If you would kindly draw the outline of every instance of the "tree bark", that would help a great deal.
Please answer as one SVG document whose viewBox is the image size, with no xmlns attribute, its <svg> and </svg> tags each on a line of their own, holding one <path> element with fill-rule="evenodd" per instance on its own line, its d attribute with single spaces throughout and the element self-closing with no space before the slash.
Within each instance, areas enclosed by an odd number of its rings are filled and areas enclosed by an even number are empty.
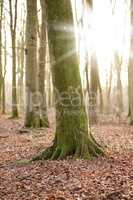
<svg viewBox="0 0 133 200">
<path fill-rule="evenodd" d="M 112 74 L 113 76 L 112 71 L 113 67 L 112 69 L 112 65 L 111 63 L 109 75 L 109 80 L 106 81 L 106 109 L 105 110 L 107 114 L 109 114 L 111 110 L 110 101 L 111 99 L 110 98 L 112 86 Z"/>
<path fill-rule="evenodd" d="M 12 50 L 12 118 L 17 118 L 18 116 L 17 99 L 17 94 L 16 77 L 16 31 L 17 15 L 17 6 L 18 0 L 15 0 L 15 6 L 14 10 L 15 8 L 14 21 L 13 19 L 12 2 L 13 1 L 9 0 L 9 4 L 10 20 L 10 28 L 11 34 Z"/>
<path fill-rule="evenodd" d="M 70 1 L 66 0 L 60 0 L 52 1 L 46 0 L 47 11 L 48 17 L 48 31 L 49 43 L 50 47 L 53 51 L 54 61 L 52 67 L 52 73 L 54 85 L 56 89 L 56 129 L 55 138 L 52 146 L 47 149 L 37 156 L 36 156 L 31 160 L 46 159 L 63 159 L 70 155 L 76 158 L 90 159 L 94 156 L 98 156 L 99 154 L 103 154 L 103 150 L 101 148 L 97 143 L 93 137 L 88 129 L 88 120 L 86 115 L 81 83 L 79 68 L 79 64 L 76 50 L 75 43 L 74 26 L 72 31 L 68 32 L 67 27 L 73 27 L 73 17 L 72 12 L 71 5 Z"/>
<path fill-rule="evenodd" d="M 99 97 L 100 103 L 99 107 L 100 109 L 100 113 L 104 112 L 103 111 L 103 100 L 102 89 L 100 81 L 99 71 L 98 66 L 96 53 L 95 52 L 91 55 L 91 59 L 90 76 L 90 110 L 91 108 L 90 113 L 90 119 L 92 124 L 93 124 L 97 123 L 98 119 L 97 112 L 97 102 L 98 90 L 99 92 Z M 93 12 L 93 0 L 86 0 L 86 1 L 88 4 L 92 12 Z"/>
<path fill-rule="evenodd" d="M 121 75 L 121 67 L 122 63 L 118 55 L 117 54 L 116 52 L 115 57 L 115 66 L 117 73 L 117 101 L 118 111 L 120 115 L 123 111 L 123 94 L 122 90 Z"/>
<path fill-rule="evenodd" d="M 37 0 L 27 0 L 27 15 L 26 34 L 26 51 L 25 49 L 26 57 L 26 111 L 25 126 L 28 127 L 39 127 L 40 122 L 39 120 L 39 116 L 38 109 L 39 107 L 37 99 L 37 94 L 38 96 L 37 89 Z"/>
<path fill-rule="evenodd" d="M 41 99 L 40 100 L 39 115 L 40 113 L 40 127 L 47 127 L 49 126 L 47 112 L 46 103 L 46 99 L 45 82 L 45 78 L 46 78 L 45 74 L 46 58 L 46 26 L 46 7 L 45 0 L 40 0 L 42 13 L 41 19 L 42 17 L 42 23 L 41 27 L 40 40 L 39 57 L 39 75 L 38 79 L 39 83 L 39 91 Z"/>
<path fill-rule="evenodd" d="M 103 109 L 103 104 L 102 91 L 101 87 L 99 74 L 97 60 L 96 55 L 94 52 L 91 57 L 91 61 L 90 78 L 90 109 L 91 107 L 90 114 L 90 119 L 92 124 L 93 124 L 97 123 L 98 119 L 97 114 L 97 99 L 98 91 L 99 89 L 100 99 L 100 110 L 102 113 Z"/>
<path fill-rule="evenodd" d="M 20 41 L 18 41 L 18 49 L 17 53 L 18 67 L 17 74 L 18 72 L 18 92 L 19 106 L 22 113 L 24 109 L 24 60 L 25 62 L 24 57 L 24 33 L 22 33 Z"/>
<path fill-rule="evenodd" d="M 128 90 L 129 106 L 129 121 L 130 125 L 133 125 L 133 33 L 131 28 L 131 39 L 130 44 L 131 42 L 130 51 L 129 63 L 128 68 Z M 131 1 L 131 26 L 133 29 L 133 1 Z"/>
<path fill-rule="evenodd" d="M 7 47 L 6 42 L 6 30 L 5 32 L 5 38 L 4 53 L 4 60 L 3 71 L 3 75 L 2 90 L 2 114 L 5 114 L 6 112 L 6 104 L 5 106 L 6 101 L 5 88 L 5 84 L 6 72 L 7 58 L 6 52 L 7 54 L 6 49 L 7 51 L 6 45 Z"/>
<path fill-rule="evenodd" d="M 1 100 L 2 94 L 2 21 L 3 7 L 3 0 L 1 0 L 0 3 L 0 110 L 1 108 L 1 102 L 2 98 Z"/>
<path fill-rule="evenodd" d="M 18 113 L 17 102 L 17 91 L 16 86 L 17 88 L 16 83 L 16 40 L 15 33 L 13 33 L 12 36 L 12 67 L 13 65 L 12 72 L 12 117 L 14 118 L 18 117 Z"/>
</svg>

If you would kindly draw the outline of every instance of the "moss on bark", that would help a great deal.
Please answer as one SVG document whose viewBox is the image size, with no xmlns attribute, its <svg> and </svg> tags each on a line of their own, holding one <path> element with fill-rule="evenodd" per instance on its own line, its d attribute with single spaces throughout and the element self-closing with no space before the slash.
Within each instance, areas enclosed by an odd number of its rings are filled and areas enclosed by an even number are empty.
<svg viewBox="0 0 133 200">
<path fill-rule="evenodd" d="M 86 120 L 86 117 L 84 109 L 79 112 L 76 111 L 78 110 L 71 110 L 64 109 L 57 120 L 57 124 L 54 142 L 53 142 L 52 146 L 49 147 L 38 155 L 34 157 L 33 157 L 32 161 L 39 160 L 52 159 L 50 160 L 60 159 L 64 159 L 68 156 L 72 156 L 73 158 L 90 159 L 99 155 L 104 155 L 103 149 L 102 148 L 96 141 L 92 135 L 90 131 L 88 131 L 88 124 Z"/>
<path fill-rule="evenodd" d="M 49 159 L 55 160 L 56 159 L 64 159 L 68 156 L 71 156 L 75 158 L 90 159 L 99 155 L 104 155 L 102 147 L 100 147 L 92 136 L 90 130 L 88 130 L 88 121 L 85 109 L 80 76 L 78 58 L 76 53 L 75 40 L 72 11 L 70 1 L 66 0 L 60 0 L 52 1 L 46 0 L 47 9 L 48 17 L 49 30 L 48 34 L 50 47 L 52 51 L 55 61 L 52 67 L 52 73 L 54 84 L 57 92 L 55 96 L 56 96 L 56 129 L 55 138 L 51 147 L 49 147 L 41 153 L 33 158 L 32 161 L 38 160 Z M 67 27 L 71 27 L 72 30 L 66 31 Z"/>
</svg>

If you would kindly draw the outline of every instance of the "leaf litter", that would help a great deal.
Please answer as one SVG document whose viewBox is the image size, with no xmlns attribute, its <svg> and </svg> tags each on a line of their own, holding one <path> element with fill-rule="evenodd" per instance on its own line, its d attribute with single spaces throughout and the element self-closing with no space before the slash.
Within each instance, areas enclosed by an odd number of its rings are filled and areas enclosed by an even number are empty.
<svg viewBox="0 0 133 200">
<path fill-rule="evenodd" d="M 15 120 L 7 119 L 7 117 L 2 117 L 0 120 L 0 200 L 133 200 L 133 127 L 125 124 L 112 124 L 97 125 L 92 127 L 95 136 L 100 143 L 107 146 L 107 152 L 105 157 L 96 158 L 90 161 L 69 159 L 62 161 L 43 161 L 27 164 L 21 164 L 19 165 L 15 164 L 17 160 L 26 159 L 30 158 L 39 151 L 49 146 L 54 137 L 53 132 L 54 132 L 53 128 L 47 129 L 40 129 L 36 130 L 32 129 L 28 130 L 22 130 L 23 120 Z"/>
</svg>

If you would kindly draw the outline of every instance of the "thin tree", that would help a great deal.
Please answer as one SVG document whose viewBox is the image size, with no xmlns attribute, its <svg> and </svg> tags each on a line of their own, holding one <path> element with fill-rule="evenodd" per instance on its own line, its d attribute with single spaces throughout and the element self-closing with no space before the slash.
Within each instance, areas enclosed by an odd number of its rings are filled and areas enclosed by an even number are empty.
<svg viewBox="0 0 133 200">
<path fill-rule="evenodd" d="M 15 0 L 14 12 L 14 16 L 13 13 L 13 7 L 12 2 L 14 1 L 10 0 L 9 1 L 9 6 L 10 22 L 10 30 L 11 34 L 12 50 L 12 118 L 14 118 L 18 117 L 17 99 L 17 94 L 16 77 L 16 34 L 17 18 L 17 10 L 18 0 Z"/>
<path fill-rule="evenodd" d="M 113 72 L 112 74 L 113 69 L 113 65 L 111 63 L 109 73 L 109 79 L 107 75 L 106 80 L 107 78 L 106 83 L 106 110 L 104 110 L 108 113 L 110 113 L 111 109 L 111 105 L 110 107 L 111 103 L 110 100 L 111 102 L 111 96 L 112 84 Z"/>
<path fill-rule="evenodd" d="M 118 53 L 115 53 L 115 66 L 117 74 L 117 100 L 118 112 L 119 116 L 123 111 L 123 93 L 122 89 L 121 74 L 122 59 L 122 58 L 119 57 Z"/>
<path fill-rule="evenodd" d="M 131 32 L 130 41 L 131 45 L 130 43 L 130 55 L 129 59 L 128 72 L 128 90 L 129 106 L 129 121 L 130 125 L 133 125 L 133 35 L 132 31 Z M 131 30 L 132 30 L 133 26 L 133 1 L 131 1 L 131 5 L 130 9 L 131 15 Z"/>
<path fill-rule="evenodd" d="M 100 104 L 100 111 L 102 114 L 103 110 L 103 102 L 102 89 L 100 79 L 98 66 L 97 57 L 95 52 L 93 52 L 91 56 L 90 69 L 90 109 L 91 109 L 90 113 L 90 117 L 91 123 L 96 123 L 97 121 L 97 100 L 98 92 L 99 90 Z M 93 0 L 86 0 L 90 8 L 91 12 L 93 12 Z M 86 72 L 87 74 L 87 69 Z"/>
<path fill-rule="evenodd" d="M 17 73 L 18 71 L 17 75 L 18 73 L 18 94 L 19 104 L 21 108 L 21 111 L 23 111 L 24 107 L 24 60 L 25 62 L 24 55 L 24 49 L 25 45 L 24 36 L 24 30 L 22 30 L 20 34 L 20 38 L 17 43 L 18 43 L 17 58 L 18 64 L 18 68 Z"/>
<path fill-rule="evenodd" d="M 81 79 L 79 69 L 79 63 L 76 50 L 75 40 L 75 36 L 73 24 L 73 17 L 70 0 L 60 0 L 52 1 L 46 0 L 47 11 L 48 21 L 48 34 L 50 49 L 52 49 L 54 59 L 52 62 L 52 73 L 54 86 L 56 89 L 56 127 L 55 138 L 52 146 L 44 151 L 39 155 L 34 157 L 32 160 L 43 159 L 63 159 L 70 155 L 76 158 L 90 159 L 93 157 L 103 153 L 102 149 L 97 143 L 91 134 L 90 130 L 88 130 L 88 120 L 86 115 L 84 102 L 81 83 Z M 69 34 L 68 32 L 67 27 L 71 27 Z M 73 26 L 73 31 L 71 30 Z"/>
<path fill-rule="evenodd" d="M 24 109 L 24 67 L 25 65 L 24 60 L 25 62 L 24 57 L 25 50 L 24 52 L 25 46 L 25 17 L 23 15 L 24 5 L 21 10 L 21 13 L 20 24 L 21 22 L 19 37 L 17 37 L 17 75 L 18 89 L 17 87 L 18 91 L 18 101 L 19 107 L 21 112 L 23 113 Z"/>
<path fill-rule="evenodd" d="M 37 100 L 38 93 L 37 92 L 37 0 L 27 0 L 27 13 L 26 32 L 26 48 L 25 52 L 26 64 L 26 109 L 25 126 L 28 127 L 39 127 L 40 125 L 39 114 L 38 112 L 39 104 Z"/>
<path fill-rule="evenodd" d="M 2 23 L 3 9 L 3 0 L 1 0 L 0 3 L 0 110 L 1 108 L 1 102 L 2 88 Z"/>
<path fill-rule="evenodd" d="M 39 108 L 40 116 L 40 127 L 47 127 L 49 126 L 47 114 L 46 101 L 45 81 L 46 77 L 45 75 L 46 69 L 45 70 L 46 63 L 46 31 L 46 9 L 45 0 L 40 0 L 42 14 L 41 19 L 41 26 L 40 39 L 39 56 L 39 74 L 38 78 L 39 86 L 39 91 L 41 99 Z"/>
<path fill-rule="evenodd" d="M 95 53 L 93 53 L 91 57 L 91 61 L 90 78 L 90 103 L 91 107 L 90 116 L 91 123 L 97 123 L 98 118 L 97 117 L 97 100 L 98 92 L 99 90 L 100 98 L 100 109 L 101 113 L 103 109 L 103 105 L 102 90 L 100 80 L 98 68 L 97 58 Z"/>
<path fill-rule="evenodd" d="M 3 67 L 2 72 L 3 70 L 2 86 L 2 114 L 5 114 L 6 112 L 6 101 L 5 86 L 6 72 L 7 58 L 7 46 L 6 42 L 7 38 L 6 35 L 6 31 L 4 31 L 5 36 L 4 45 L 4 60 Z"/>
</svg>

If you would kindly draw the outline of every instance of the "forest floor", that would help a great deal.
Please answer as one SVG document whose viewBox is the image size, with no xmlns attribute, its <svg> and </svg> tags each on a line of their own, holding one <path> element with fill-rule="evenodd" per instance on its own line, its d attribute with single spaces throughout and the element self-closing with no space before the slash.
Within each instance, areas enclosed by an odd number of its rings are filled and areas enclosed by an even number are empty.
<svg viewBox="0 0 133 200">
<path fill-rule="evenodd" d="M 48 129 L 28 130 L 21 131 L 23 122 L 22 120 L 14 120 L 8 119 L 7 116 L 0 118 L 0 200 L 74 200 L 133 200 L 133 128 L 125 124 L 109 124 L 99 125 L 92 127 L 95 137 L 99 138 L 101 143 L 108 146 L 107 155 L 103 157 L 96 158 L 90 161 L 77 160 L 55 161 L 51 161 L 37 162 L 29 164 L 17 164 L 16 160 L 26 159 L 30 158 L 35 154 L 50 144 L 53 138 L 53 128 Z"/>
</svg>

